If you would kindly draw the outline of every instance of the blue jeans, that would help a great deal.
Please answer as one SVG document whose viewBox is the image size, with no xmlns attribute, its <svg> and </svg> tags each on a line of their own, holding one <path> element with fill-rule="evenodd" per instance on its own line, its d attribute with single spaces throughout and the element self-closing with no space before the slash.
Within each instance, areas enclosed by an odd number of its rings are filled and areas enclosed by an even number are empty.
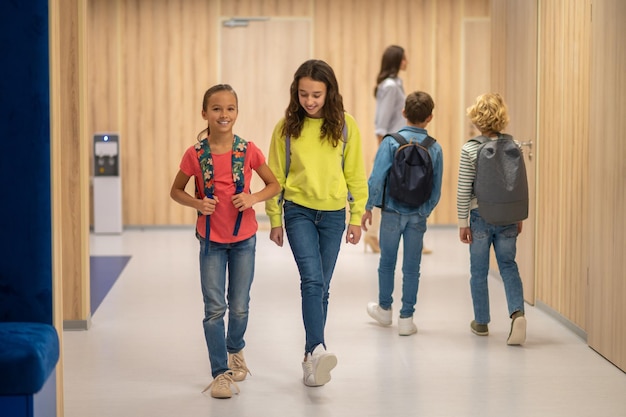
<svg viewBox="0 0 626 417">
<path fill-rule="evenodd" d="M 305 354 L 313 351 L 315 347 L 321 343 L 325 346 L 324 331 L 327 315 L 330 283 L 340 248 L 345 225 L 346 216 L 345 209 L 334 211 L 321 211 L 307 208 L 285 200 L 284 205 L 284 213 L 285 227 L 290 246 L 300 273 L 302 305 L 302 313 L 306 336 Z"/>
<path fill-rule="evenodd" d="M 502 226 L 497 226 L 487 223 L 479 214 L 475 208 L 470 214 L 470 225 L 472 236 L 472 242 L 470 246 L 470 270 L 471 274 L 470 285 L 473 304 L 475 321 L 480 324 L 488 324 L 490 320 L 489 295 L 487 281 L 490 262 L 490 246 L 493 244 L 495 254 L 500 273 L 504 284 L 509 316 L 518 311 L 524 312 L 523 288 L 516 261 L 516 242 L 518 234 L 517 224 Z"/>
<path fill-rule="evenodd" d="M 411 317 L 415 311 L 414 307 L 416 303 L 420 274 L 420 267 L 424 235 L 427 229 L 426 218 L 417 214 L 407 215 L 400 214 L 396 212 L 382 210 L 379 238 L 380 258 L 378 271 L 379 287 L 379 305 L 385 309 L 391 308 L 393 301 L 395 270 L 399 245 L 401 238 L 403 239 L 403 256 L 402 271 L 403 275 L 402 294 L 402 306 L 399 315 L 404 318 Z"/>
<path fill-rule="evenodd" d="M 227 352 L 236 353 L 245 347 L 244 336 L 247 327 L 251 285 L 253 280 L 255 261 L 256 235 L 243 241 L 226 244 L 209 242 L 209 252 L 205 254 L 205 239 L 200 239 L 200 273 L 205 315 L 203 322 L 204 332 L 211 366 L 212 376 L 216 377 L 228 370 L 228 357 Z M 228 307 L 228 330 L 225 336 L 224 316 Z M 225 278 L 228 267 L 228 280 Z"/>
</svg>

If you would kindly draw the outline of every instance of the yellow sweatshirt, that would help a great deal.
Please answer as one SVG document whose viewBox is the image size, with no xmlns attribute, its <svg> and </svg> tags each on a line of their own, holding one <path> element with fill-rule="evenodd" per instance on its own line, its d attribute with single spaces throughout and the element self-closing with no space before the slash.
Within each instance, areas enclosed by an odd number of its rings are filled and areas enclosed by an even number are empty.
<svg viewBox="0 0 626 417">
<path fill-rule="evenodd" d="M 368 195 L 367 181 L 365 170 L 360 133 L 356 122 L 352 116 L 346 113 L 345 118 L 347 129 L 347 142 L 344 150 L 341 140 L 336 148 L 326 139 L 319 138 L 323 119 L 306 118 L 300 137 L 290 139 L 291 156 L 289 173 L 286 177 L 286 138 L 281 134 L 284 118 L 278 122 L 273 131 L 268 158 L 268 164 L 284 191 L 283 198 L 305 207 L 316 210 L 329 211 L 339 210 L 346 207 L 348 190 L 353 198 L 349 205 L 350 214 L 349 225 L 360 225 Z M 266 201 L 266 211 L 272 227 L 282 226 L 282 206 L 278 202 L 278 196 Z M 343 153 L 343 170 L 342 167 L 342 151 Z"/>
</svg>

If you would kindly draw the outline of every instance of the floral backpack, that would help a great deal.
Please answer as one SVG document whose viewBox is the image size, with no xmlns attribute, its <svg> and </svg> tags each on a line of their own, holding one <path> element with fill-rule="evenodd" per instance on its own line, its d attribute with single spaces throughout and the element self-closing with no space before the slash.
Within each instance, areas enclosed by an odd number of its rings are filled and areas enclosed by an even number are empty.
<svg viewBox="0 0 626 417">
<path fill-rule="evenodd" d="M 214 183 L 213 160 L 208 141 L 208 137 L 197 143 L 195 147 L 202 173 L 203 195 L 209 198 L 213 198 L 214 192 Z M 235 134 L 232 150 L 232 175 L 236 190 L 235 195 L 243 192 L 245 184 L 244 171 L 244 164 L 247 147 L 247 142 Z M 206 216 L 206 237 L 205 254 L 208 250 L 208 243 L 210 235 L 210 216 Z M 234 228 L 233 236 L 237 236 L 240 226 L 243 212 L 239 212 Z M 196 198 L 202 198 L 199 188 L 196 184 Z M 203 215 L 198 211 L 198 216 Z"/>
</svg>

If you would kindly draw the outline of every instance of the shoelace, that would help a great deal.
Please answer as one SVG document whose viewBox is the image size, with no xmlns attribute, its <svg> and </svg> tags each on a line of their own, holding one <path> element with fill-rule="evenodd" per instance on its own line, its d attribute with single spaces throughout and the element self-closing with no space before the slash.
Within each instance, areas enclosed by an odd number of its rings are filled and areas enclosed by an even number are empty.
<svg viewBox="0 0 626 417">
<path fill-rule="evenodd" d="M 233 354 L 232 356 L 231 354 L 231 369 L 232 371 L 241 372 L 252 375 L 250 371 L 246 365 L 245 361 L 241 356 L 237 354 Z"/>
<path fill-rule="evenodd" d="M 232 380 L 232 372 L 228 371 L 224 373 L 217 376 L 202 392 L 203 394 L 210 389 L 214 384 L 220 388 L 225 389 L 230 389 L 230 384 L 234 385 L 238 394 L 240 391 L 238 385 Z"/>
</svg>

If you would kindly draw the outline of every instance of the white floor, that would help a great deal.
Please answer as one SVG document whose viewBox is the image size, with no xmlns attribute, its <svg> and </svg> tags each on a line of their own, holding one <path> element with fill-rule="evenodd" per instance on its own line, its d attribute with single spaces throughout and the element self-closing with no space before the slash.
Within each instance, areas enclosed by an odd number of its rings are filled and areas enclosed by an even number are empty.
<svg viewBox="0 0 626 417">
<path fill-rule="evenodd" d="M 430 228 L 425 241 L 435 252 L 423 258 L 416 318 L 419 333 L 409 337 L 398 337 L 396 326 L 385 328 L 374 324 L 365 313 L 366 302 L 377 300 L 377 255 L 363 252 L 363 246 L 343 245 L 333 280 L 326 337 L 328 347 L 338 355 L 338 365 L 333 372 L 331 382 L 324 387 L 310 388 L 303 386 L 301 365 L 304 336 L 300 311 L 299 278 L 289 247 L 279 248 L 269 241 L 266 229 L 258 233 L 257 263 L 245 353 L 252 376 L 239 384 L 241 393 L 228 400 L 217 400 L 200 393 L 211 380 L 201 323 L 203 311 L 198 275 L 197 244 L 191 229 L 131 229 L 118 236 L 91 236 L 91 252 L 95 255 L 133 255 L 128 265 L 94 315 L 90 331 L 64 331 L 65 417 L 207 416 L 259 417 L 278 416 L 422 416 L 426 417 L 503 416 L 569 416 L 626 417 L 626 374 L 589 348 L 581 337 L 544 310 L 527 305 L 528 332 L 526 345 L 514 348 L 506 345 L 509 326 L 502 284 L 496 277 L 490 278 L 492 317 L 489 337 L 477 337 L 468 330 L 472 314 L 468 282 L 468 248 L 458 241 L 456 228 Z"/>
</svg>

